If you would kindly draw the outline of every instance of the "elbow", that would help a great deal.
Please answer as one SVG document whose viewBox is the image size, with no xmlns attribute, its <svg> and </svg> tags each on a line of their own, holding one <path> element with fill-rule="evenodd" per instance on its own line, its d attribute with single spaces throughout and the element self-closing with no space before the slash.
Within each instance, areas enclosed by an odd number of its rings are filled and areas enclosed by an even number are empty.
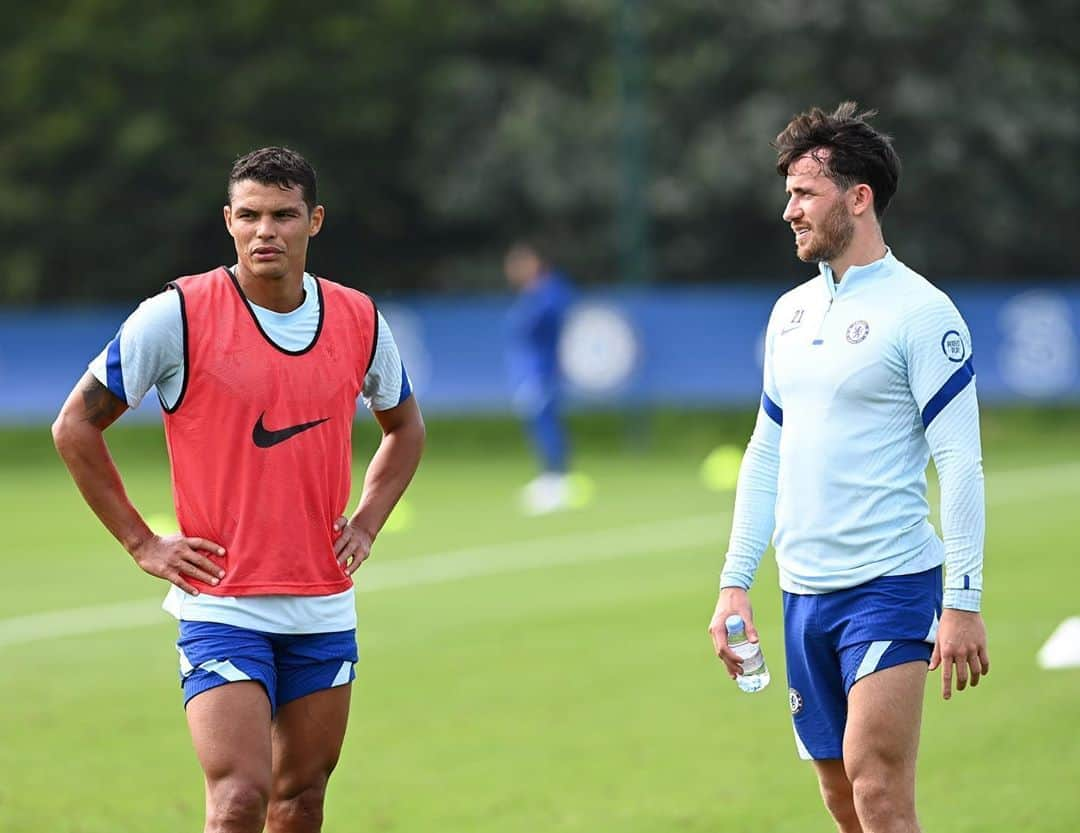
<svg viewBox="0 0 1080 833">
<path fill-rule="evenodd" d="M 77 454 L 80 446 L 84 441 L 86 436 L 86 424 L 74 415 L 62 410 L 52 424 L 51 433 L 54 446 L 62 459 L 67 461 Z"/>
<path fill-rule="evenodd" d="M 54 446 L 59 454 L 63 457 L 66 451 L 70 446 L 71 436 L 70 420 L 62 410 L 51 425 L 51 434 Z"/>
<path fill-rule="evenodd" d="M 415 445 L 418 459 L 423 452 L 426 442 L 426 426 L 422 416 L 418 416 L 413 431 Z"/>
</svg>

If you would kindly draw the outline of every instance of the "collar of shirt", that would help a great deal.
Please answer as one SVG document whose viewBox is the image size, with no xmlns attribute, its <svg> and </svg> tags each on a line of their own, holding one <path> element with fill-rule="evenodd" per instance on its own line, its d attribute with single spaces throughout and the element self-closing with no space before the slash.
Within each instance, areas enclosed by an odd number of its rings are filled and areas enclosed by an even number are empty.
<svg viewBox="0 0 1080 833">
<path fill-rule="evenodd" d="M 840 291 L 849 291 L 851 285 L 869 281 L 886 276 L 894 270 L 898 263 L 890 248 L 886 246 L 886 251 L 883 257 L 868 264 L 849 267 L 838 285 L 834 279 L 834 274 L 831 266 L 826 262 L 819 263 L 819 272 L 825 283 L 831 299 L 835 299 Z"/>
</svg>

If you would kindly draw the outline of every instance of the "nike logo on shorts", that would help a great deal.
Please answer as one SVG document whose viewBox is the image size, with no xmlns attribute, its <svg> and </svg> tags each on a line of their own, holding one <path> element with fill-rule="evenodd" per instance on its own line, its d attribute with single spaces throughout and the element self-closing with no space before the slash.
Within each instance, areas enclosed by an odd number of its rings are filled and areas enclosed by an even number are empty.
<svg viewBox="0 0 1080 833">
<path fill-rule="evenodd" d="M 263 426 L 263 419 L 265 411 L 259 418 L 253 429 L 252 438 L 255 445 L 260 448 L 268 448 L 281 443 L 330 419 L 324 418 L 317 420 L 303 423 L 276 430 L 269 430 Z"/>
</svg>

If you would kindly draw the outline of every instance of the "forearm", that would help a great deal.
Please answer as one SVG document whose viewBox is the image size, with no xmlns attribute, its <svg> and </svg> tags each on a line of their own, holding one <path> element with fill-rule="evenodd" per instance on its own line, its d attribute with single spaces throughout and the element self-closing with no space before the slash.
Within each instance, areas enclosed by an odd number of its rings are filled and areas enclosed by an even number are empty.
<svg viewBox="0 0 1080 833">
<path fill-rule="evenodd" d="M 424 445 L 425 431 L 422 420 L 416 419 L 407 422 L 385 433 L 368 467 L 364 480 L 362 495 L 359 505 L 350 521 L 363 529 L 374 539 L 385 523 L 389 515 L 409 484 L 418 466 Z"/>
<path fill-rule="evenodd" d="M 981 604 L 985 518 L 984 478 L 981 461 L 978 413 L 974 385 L 962 393 L 942 411 L 927 430 L 927 437 L 939 476 L 941 499 L 941 528 L 945 549 L 946 577 L 944 595 L 944 607 L 979 612 Z"/>
<path fill-rule="evenodd" d="M 102 523 L 129 553 L 153 534 L 128 498 L 118 471 L 110 455 L 101 430 L 69 414 L 62 413 L 53 426 L 53 437 L 57 450 L 86 502 Z"/>
<path fill-rule="evenodd" d="M 765 413 L 759 413 L 758 422 L 741 464 L 738 479 L 730 540 L 720 583 L 721 587 L 750 588 L 760 561 L 771 540 L 775 524 L 775 507 L 779 466 L 779 441 L 780 429 Z"/>
</svg>

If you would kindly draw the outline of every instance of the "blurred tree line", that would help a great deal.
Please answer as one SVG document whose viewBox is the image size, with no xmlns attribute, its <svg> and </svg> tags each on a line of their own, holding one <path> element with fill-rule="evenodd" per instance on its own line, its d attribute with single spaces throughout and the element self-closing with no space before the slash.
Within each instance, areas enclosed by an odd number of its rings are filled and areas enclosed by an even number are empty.
<svg viewBox="0 0 1080 833">
<path fill-rule="evenodd" d="M 142 297 L 172 277 L 233 261 L 221 218 L 225 177 L 235 157 L 259 145 L 286 144 L 309 156 L 318 171 L 328 222 L 309 259 L 313 270 L 374 292 L 483 290 L 501 286 L 501 256 L 508 242 L 523 236 L 536 240 L 583 282 L 618 282 L 617 207 L 627 185 L 619 135 L 627 52 L 619 5 L 640 8 L 640 49 L 630 56 L 643 67 L 645 198 L 654 282 L 791 281 L 809 270 L 794 259 L 790 234 L 779 217 L 785 199 L 769 142 L 796 111 L 851 98 L 882 111 L 875 124 L 894 135 L 905 165 L 900 191 L 886 218 L 886 236 L 901 258 L 930 277 L 1076 277 L 1080 269 L 1075 222 L 1080 126 L 1079 19 L 1070 0 L 881 0 L 765 0 L 739 4 L 689 0 L 456 0 L 330 0 L 311 7 L 283 0 L 220 0 L 212 4 L 160 4 L 131 0 L 42 0 L 7 13 L 0 51 L 0 302 L 108 301 Z"/>
</svg>

